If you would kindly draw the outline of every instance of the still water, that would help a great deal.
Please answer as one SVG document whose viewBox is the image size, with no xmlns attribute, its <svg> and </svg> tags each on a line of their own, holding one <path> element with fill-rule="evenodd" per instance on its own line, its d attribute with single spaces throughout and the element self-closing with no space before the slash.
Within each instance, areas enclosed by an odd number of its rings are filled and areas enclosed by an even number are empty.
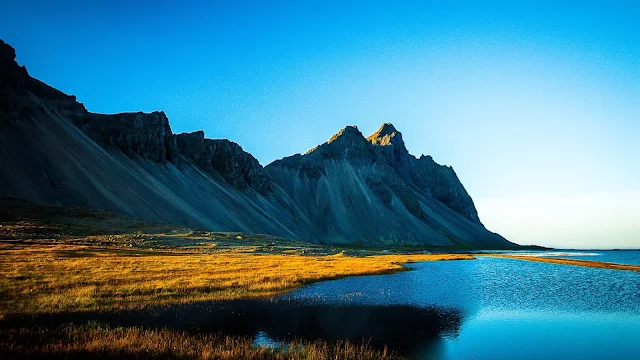
<svg viewBox="0 0 640 360">
<path fill-rule="evenodd" d="M 254 337 L 256 346 L 277 346 L 283 341 L 294 338 L 334 340 L 367 341 L 374 347 L 386 346 L 414 359 L 640 359 L 640 272 L 600 269 L 505 259 L 480 257 L 476 260 L 429 262 L 408 265 L 413 270 L 389 275 L 353 277 L 313 284 L 270 300 L 238 301 L 176 305 L 149 310 L 112 313 L 80 313 L 45 315 L 33 318 L 13 319 L 21 325 L 32 322 L 53 324 L 71 322 L 78 324 L 92 322 L 124 326 L 165 327 L 201 332 L 220 332 Z M 640 252 L 628 252 L 639 256 Z"/>
<path fill-rule="evenodd" d="M 596 251 L 572 251 L 565 254 L 561 254 L 560 257 L 567 258 L 586 260 L 616 263 L 634 265 L 640 265 L 640 251 L 628 251 L 614 250 L 600 251 L 594 250 Z"/>
<path fill-rule="evenodd" d="M 281 297 L 283 301 L 308 302 L 338 307 L 349 306 L 393 307 L 407 306 L 417 309 L 429 309 L 452 321 L 439 320 L 450 325 L 441 328 L 437 336 L 426 336 L 413 342 L 402 344 L 406 353 L 415 359 L 499 359 L 503 358 L 534 359 L 576 358 L 583 359 L 640 359 L 640 273 L 549 264 L 507 259 L 480 258 L 476 260 L 422 263 L 409 265 L 414 271 L 389 275 L 348 278 L 315 284 Z M 405 326 L 417 326 L 413 320 Z M 396 324 L 405 331 L 403 324 Z M 415 331 L 422 332 L 418 325 Z"/>
<path fill-rule="evenodd" d="M 640 265 L 640 250 L 555 250 L 551 251 L 513 251 L 508 253 L 523 256 L 528 256 L 549 257 L 575 259 L 602 262 L 608 262 L 620 264 L 636 265 Z M 501 253 L 497 251 L 492 251 L 489 253 Z"/>
</svg>

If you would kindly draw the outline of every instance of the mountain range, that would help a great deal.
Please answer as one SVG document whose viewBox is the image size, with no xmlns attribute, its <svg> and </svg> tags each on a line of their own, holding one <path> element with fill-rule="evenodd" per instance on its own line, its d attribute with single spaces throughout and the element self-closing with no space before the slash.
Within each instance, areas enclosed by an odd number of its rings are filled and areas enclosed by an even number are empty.
<svg viewBox="0 0 640 360">
<path fill-rule="evenodd" d="M 213 230 L 268 234 L 320 243 L 365 246 L 438 246 L 474 248 L 509 248 L 517 246 L 499 235 L 488 231 L 481 222 L 473 202 L 452 167 L 440 165 L 429 156 L 415 157 L 408 152 L 400 132 L 390 123 L 383 124 L 377 132 L 366 137 L 354 126 L 347 126 L 324 143 L 303 154 L 298 154 L 278 160 L 264 167 L 238 144 L 225 139 L 208 139 L 202 131 L 174 134 L 164 112 L 104 114 L 90 113 L 74 96 L 66 94 L 30 76 L 25 67 L 16 64 L 14 48 L 0 40 L 0 194 L 36 202 L 82 206 L 125 214 L 135 218 Z"/>
</svg>

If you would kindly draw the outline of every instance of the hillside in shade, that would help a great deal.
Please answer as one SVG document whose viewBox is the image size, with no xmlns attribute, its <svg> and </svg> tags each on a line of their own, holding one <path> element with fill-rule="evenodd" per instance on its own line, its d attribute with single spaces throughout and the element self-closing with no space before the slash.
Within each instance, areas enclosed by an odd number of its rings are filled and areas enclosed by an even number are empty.
<svg viewBox="0 0 640 360">
<path fill-rule="evenodd" d="M 238 144 L 225 139 L 207 139 L 202 131 L 174 135 L 164 112 L 143 113 L 99 114 L 89 112 L 75 97 L 63 93 L 29 76 L 27 69 L 16 64 L 14 49 L 0 40 L 0 194 L 37 202 L 64 205 L 77 205 L 120 213 L 141 219 L 223 231 L 262 233 L 315 242 L 372 246 L 407 245 L 466 246 L 488 248 L 502 248 L 516 246 L 483 227 L 471 198 L 451 167 L 439 165 L 429 156 L 414 157 L 407 151 L 400 132 L 389 123 L 382 126 L 378 132 L 366 138 L 354 127 L 346 127 L 328 141 L 305 154 L 288 157 L 264 167 Z"/>
</svg>

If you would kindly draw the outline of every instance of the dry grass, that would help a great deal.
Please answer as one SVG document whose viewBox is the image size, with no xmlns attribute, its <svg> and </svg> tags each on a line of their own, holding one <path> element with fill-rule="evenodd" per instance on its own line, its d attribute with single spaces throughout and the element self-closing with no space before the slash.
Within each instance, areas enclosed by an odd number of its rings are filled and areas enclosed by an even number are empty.
<svg viewBox="0 0 640 360">
<path fill-rule="evenodd" d="M 103 310 L 118 310 L 173 303 L 256 298 L 282 293 L 311 282 L 356 275 L 382 274 L 403 270 L 402 263 L 439 260 L 472 259 L 470 255 L 387 255 L 360 257 L 352 257 L 341 254 L 324 256 L 308 256 L 280 254 L 256 254 L 230 250 L 207 253 L 199 253 L 175 250 L 171 251 L 147 250 L 81 245 L 51 244 L 0 244 L 0 266 L 3 275 L 0 279 L 0 314 L 31 314 L 70 311 Z"/>
<path fill-rule="evenodd" d="M 608 269 L 619 270 L 624 270 L 640 272 L 640 266 L 593 261 L 573 259 L 556 258 L 546 257 L 527 256 L 509 255 L 496 255 L 493 254 L 489 255 L 483 255 L 486 256 L 531 261 L 548 263 L 577 266 Z"/>
<path fill-rule="evenodd" d="M 390 359 L 399 357 L 382 349 L 374 349 L 366 343 L 291 341 L 279 349 L 254 347 L 251 337 L 232 337 L 221 334 L 196 333 L 157 328 L 80 326 L 69 324 L 27 325 L 15 320 L 25 316 L 66 312 L 74 313 L 98 310 L 109 311 L 136 309 L 166 304 L 259 298 L 282 293 L 312 282 L 351 276 L 389 273 L 404 270 L 401 264 L 418 261 L 473 259 L 470 255 L 430 255 L 426 254 L 384 255 L 382 251 L 354 250 L 343 251 L 330 247 L 288 240 L 266 235 L 216 233 L 138 221 L 121 216 L 82 208 L 65 208 L 29 203 L 12 199 L 0 199 L 0 358 L 129 358 L 220 359 Z"/>
<path fill-rule="evenodd" d="M 164 329 L 121 328 L 64 326 L 59 328 L 29 328 L 0 330 L 0 354 L 8 357 L 65 358 L 136 358 L 209 359 L 272 359 L 276 360 L 295 359 L 365 359 L 398 359 L 398 355 L 385 349 L 376 350 L 370 347 L 366 343 L 354 344 L 344 341 L 333 343 L 321 342 L 293 341 L 279 349 L 253 346 L 252 339 L 245 337 L 232 337 L 219 334 L 195 334 Z"/>
</svg>

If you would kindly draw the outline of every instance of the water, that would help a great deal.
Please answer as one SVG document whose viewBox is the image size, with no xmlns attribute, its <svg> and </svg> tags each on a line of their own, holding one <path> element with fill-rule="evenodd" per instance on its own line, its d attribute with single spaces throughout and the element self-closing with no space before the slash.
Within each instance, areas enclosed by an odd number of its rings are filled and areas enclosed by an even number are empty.
<svg viewBox="0 0 640 360">
<path fill-rule="evenodd" d="M 553 251 L 513 251 L 505 252 L 508 254 L 523 256 L 552 257 L 561 258 L 576 259 L 592 261 L 607 262 L 632 265 L 640 265 L 640 250 L 555 250 Z M 491 251 L 488 253 L 505 253 L 501 251 Z"/>
<path fill-rule="evenodd" d="M 423 263 L 409 265 L 414 271 L 390 275 L 348 278 L 315 284 L 298 290 L 280 298 L 301 302 L 305 301 L 338 307 L 358 305 L 375 306 L 395 306 L 406 305 L 416 308 L 429 308 L 452 312 L 460 316 L 458 328 L 440 333 L 436 338 L 424 339 L 423 343 L 406 344 L 403 350 L 413 358 L 454 359 L 458 358 L 491 359 L 505 358 L 536 359 L 574 358 L 587 359 L 615 358 L 620 359 L 638 359 L 640 355 L 640 274 L 635 272 L 579 267 L 496 258 L 479 258 L 479 260 Z"/>
<path fill-rule="evenodd" d="M 219 332 L 254 337 L 256 346 L 277 346 L 293 338 L 333 341 L 345 339 L 355 342 L 366 340 L 373 348 L 387 346 L 414 359 L 549 359 L 568 358 L 591 359 L 640 359 L 640 273 L 635 272 L 581 267 L 506 259 L 481 257 L 476 260 L 429 262 L 407 265 L 414 270 L 388 275 L 353 277 L 313 284 L 267 301 L 259 300 L 174 305 L 157 309 L 112 313 L 80 313 L 43 315 L 35 317 L 5 320 L 2 326 L 26 326 L 30 322 L 42 324 L 81 323 L 102 323 L 119 326 L 165 327 L 201 332 Z M 572 254 L 578 256 L 624 259 L 630 262 L 639 260 L 640 252 L 606 252 L 602 255 Z"/>
<path fill-rule="evenodd" d="M 566 258 L 586 260 L 608 262 L 633 265 L 640 265 L 640 251 L 609 250 L 601 251 L 572 251 L 566 256 L 561 254 L 559 257 Z"/>
</svg>

